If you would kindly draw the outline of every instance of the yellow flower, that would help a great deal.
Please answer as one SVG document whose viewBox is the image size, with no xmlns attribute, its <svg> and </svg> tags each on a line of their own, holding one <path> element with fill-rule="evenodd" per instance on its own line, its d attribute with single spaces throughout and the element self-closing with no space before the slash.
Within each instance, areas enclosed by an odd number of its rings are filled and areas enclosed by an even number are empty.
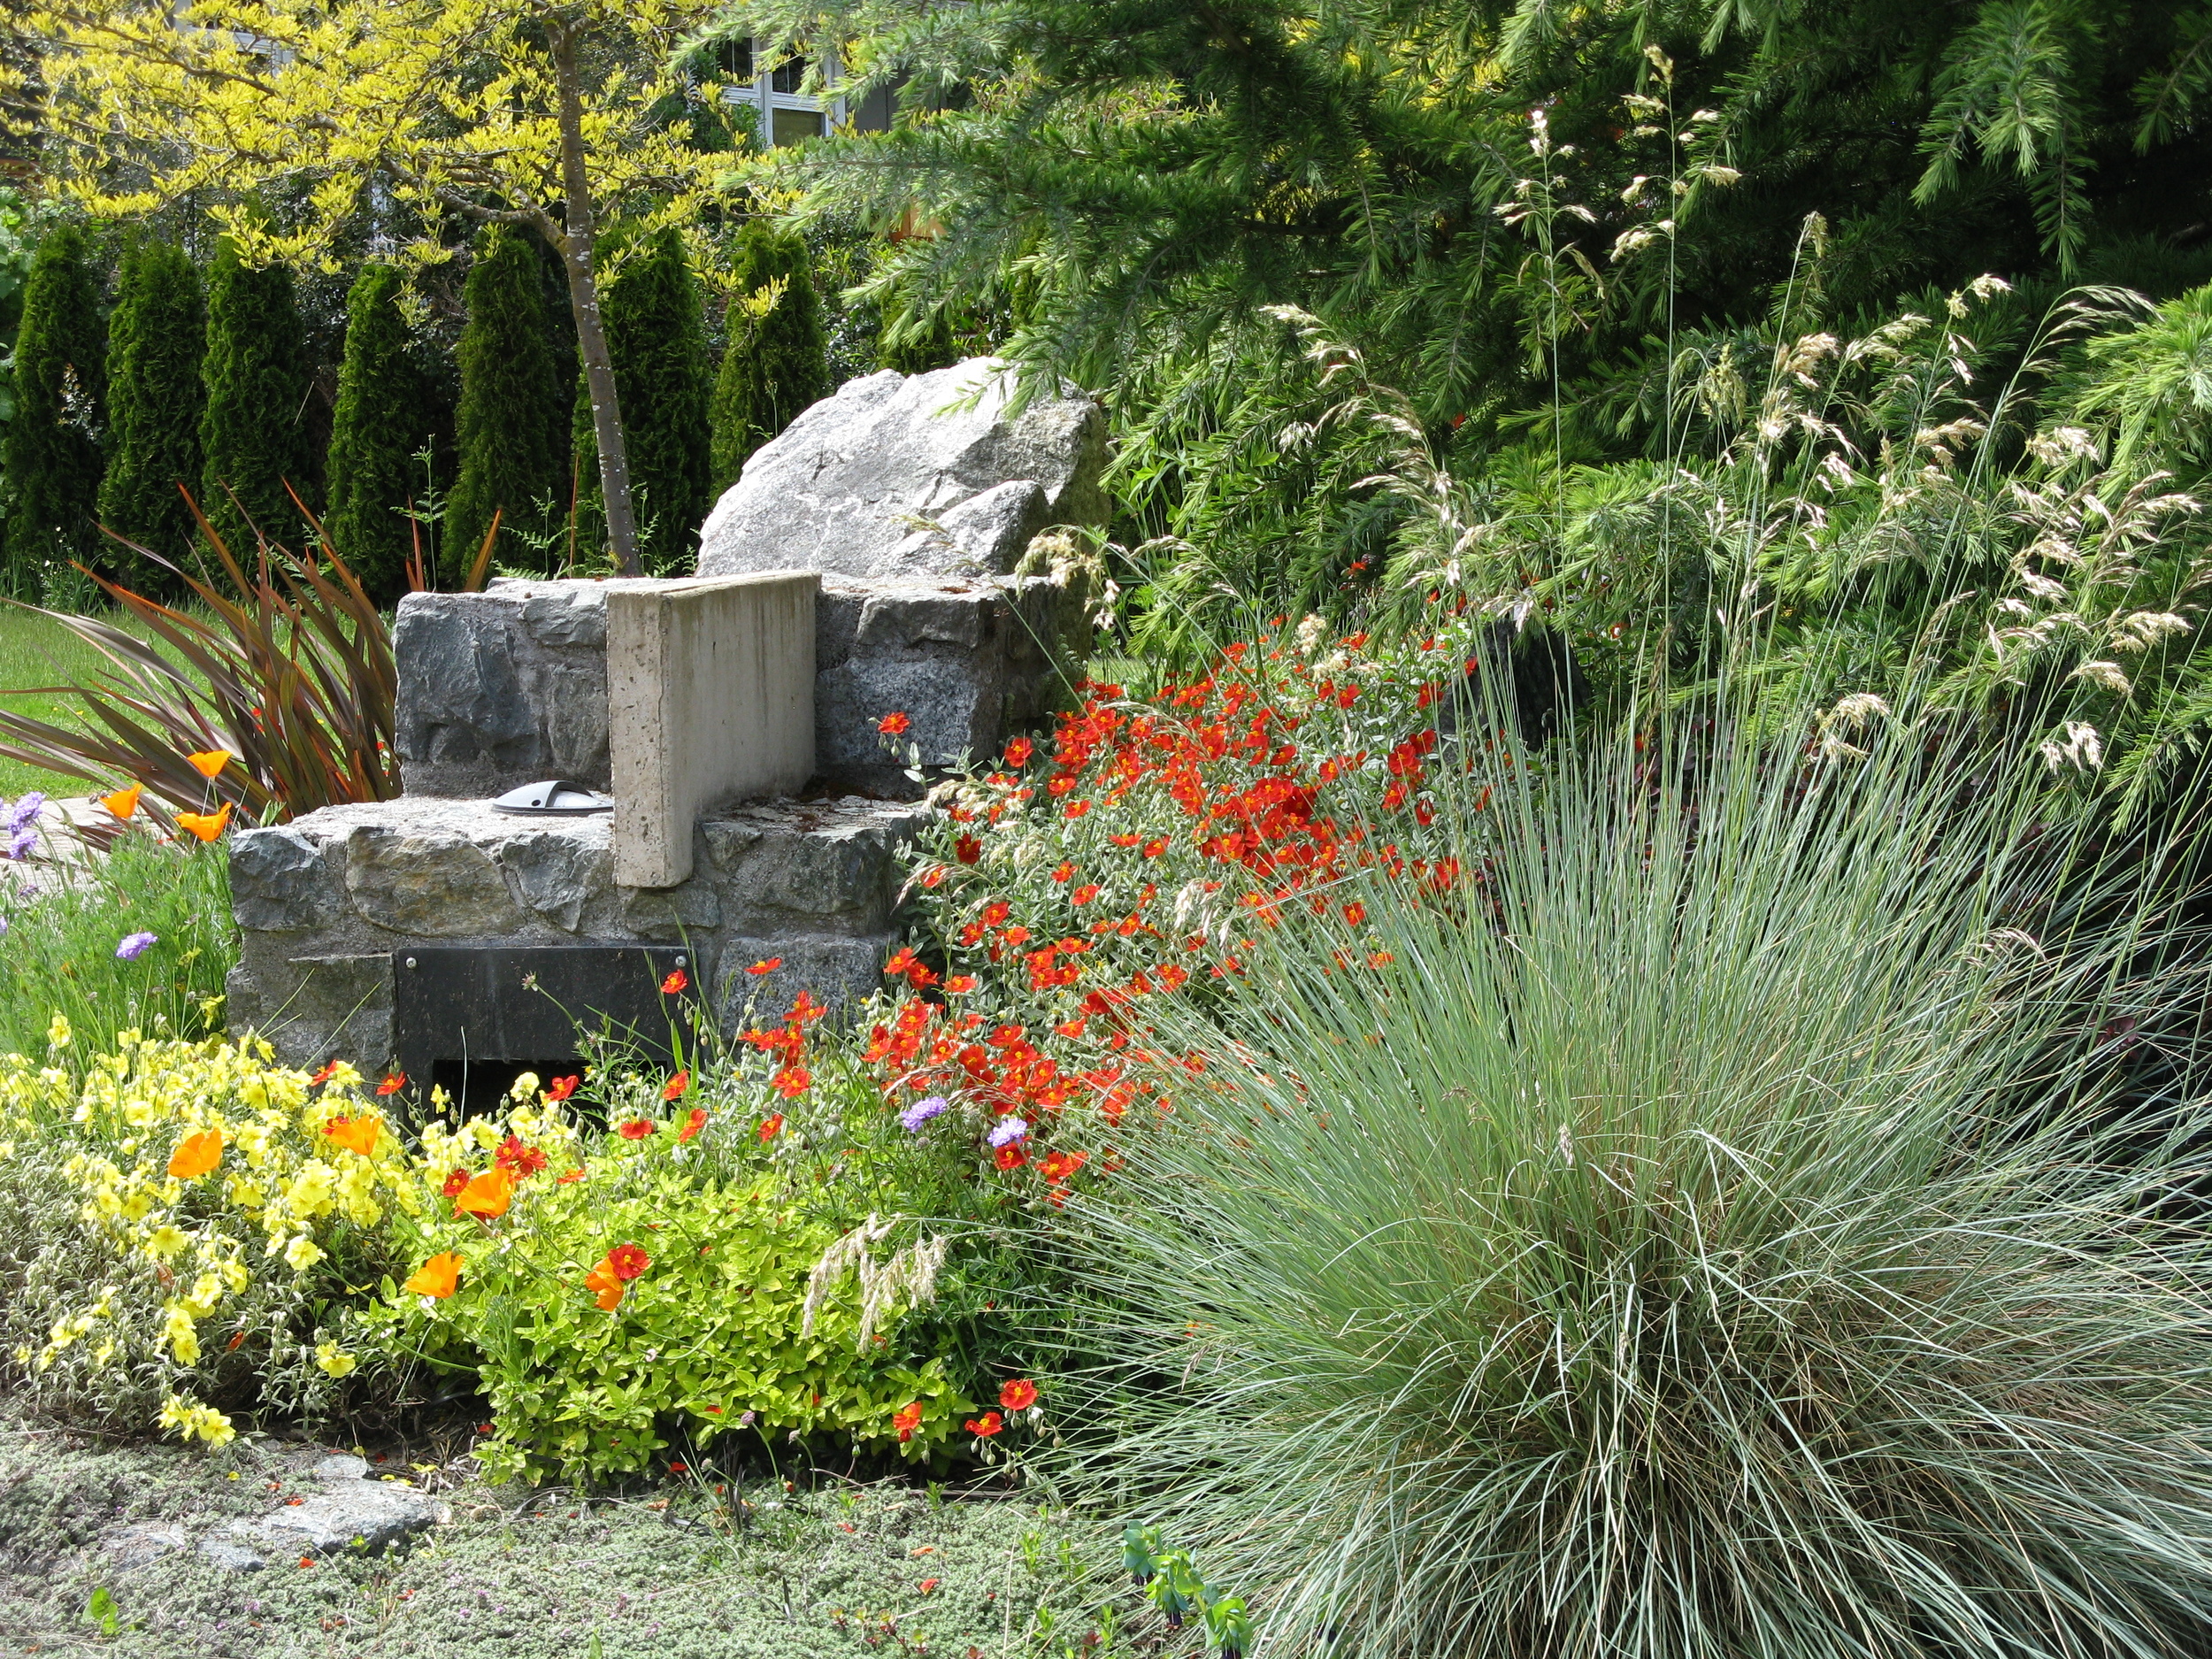
<svg viewBox="0 0 2212 1659">
<path fill-rule="evenodd" d="M 235 1439 L 235 1432 L 227 1416 L 207 1406 L 171 1394 L 165 1402 L 158 1420 L 162 1427 L 177 1429 L 181 1438 L 188 1440 L 197 1438 L 211 1448 L 219 1448 Z"/>
<path fill-rule="evenodd" d="M 334 1379 L 343 1378 L 357 1368 L 357 1361 L 355 1356 L 341 1350 L 334 1341 L 326 1340 L 318 1345 L 315 1353 L 316 1364 L 327 1375 Z"/>
<path fill-rule="evenodd" d="M 146 1240 L 145 1248 L 157 1261 L 165 1261 L 184 1248 L 189 1241 L 189 1236 L 173 1224 L 165 1223 L 154 1230 Z"/>
<path fill-rule="evenodd" d="M 292 1239 L 284 1252 L 285 1261 L 296 1271 L 304 1271 L 324 1258 L 325 1253 L 312 1240 L 303 1233 Z"/>
<path fill-rule="evenodd" d="M 73 1035 L 70 1023 L 65 1015 L 56 1011 L 51 1018 L 48 1033 L 50 1046 L 57 1049 L 67 1047 L 71 1042 Z"/>
<path fill-rule="evenodd" d="M 168 1342 L 178 1363 L 186 1365 L 195 1364 L 200 1356 L 200 1346 L 193 1319 L 183 1305 L 173 1302 L 167 1307 L 163 1338 Z"/>
</svg>

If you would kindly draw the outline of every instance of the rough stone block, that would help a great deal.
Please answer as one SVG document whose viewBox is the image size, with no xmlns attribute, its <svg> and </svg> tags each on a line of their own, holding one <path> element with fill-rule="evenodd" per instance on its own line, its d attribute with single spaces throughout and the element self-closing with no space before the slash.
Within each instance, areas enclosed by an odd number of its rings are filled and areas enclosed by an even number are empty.
<svg viewBox="0 0 2212 1659">
<path fill-rule="evenodd" d="M 610 733 L 615 805 L 613 835 L 615 879 L 626 887 L 673 887 L 691 875 L 694 825 L 710 803 L 793 794 L 804 787 L 814 770 L 815 602 L 820 579 L 811 572 L 786 572 L 712 580 L 609 583 L 606 599 Z"/>
<path fill-rule="evenodd" d="M 732 938 L 726 942 L 727 970 L 722 974 L 717 1015 L 721 1028 L 729 1034 L 783 1019 L 802 991 L 837 1013 L 848 1010 L 883 987 L 882 964 L 896 947 L 897 934 L 887 932 L 872 935 L 808 934 Z M 768 960 L 778 960 L 778 967 L 757 977 L 744 971 L 748 965 Z"/>
<path fill-rule="evenodd" d="M 321 849 L 287 827 L 247 829 L 234 833 L 230 841 L 230 878 L 234 915 L 241 929 L 251 931 L 298 931 L 311 927 L 334 907 L 335 879 Z"/>
</svg>

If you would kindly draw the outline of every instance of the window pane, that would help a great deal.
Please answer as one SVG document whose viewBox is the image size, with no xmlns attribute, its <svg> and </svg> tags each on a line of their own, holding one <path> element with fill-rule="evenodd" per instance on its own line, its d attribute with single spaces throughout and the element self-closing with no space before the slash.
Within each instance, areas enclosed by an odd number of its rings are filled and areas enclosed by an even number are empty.
<svg viewBox="0 0 2212 1659">
<path fill-rule="evenodd" d="M 716 76 L 723 81 L 750 81 L 756 78 L 752 42 L 749 37 L 717 42 L 711 53 Z"/>
<path fill-rule="evenodd" d="M 823 131 L 823 116 L 818 111 L 775 107 L 772 112 L 772 141 L 774 145 L 784 146 L 820 136 Z"/>
<path fill-rule="evenodd" d="M 779 93 L 794 94 L 799 92 L 808 66 L 808 60 L 801 57 L 793 57 L 776 67 L 772 73 L 772 89 Z"/>
</svg>

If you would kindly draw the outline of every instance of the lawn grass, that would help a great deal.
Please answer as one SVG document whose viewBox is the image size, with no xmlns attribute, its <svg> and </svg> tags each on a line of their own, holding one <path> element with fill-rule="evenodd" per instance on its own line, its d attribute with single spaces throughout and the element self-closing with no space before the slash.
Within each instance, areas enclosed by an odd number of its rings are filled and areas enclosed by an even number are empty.
<svg viewBox="0 0 2212 1659">
<path fill-rule="evenodd" d="M 80 727 L 85 719 L 82 703 L 73 695 L 47 688 L 71 685 L 96 674 L 107 664 L 100 654 L 55 621 L 35 611 L 9 604 L 0 605 L 0 708 L 31 718 Z M 75 796 L 91 792 L 85 782 L 12 760 L 0 757 L 0 797 L 12 799 L 28 789 Z M 144 638 L 143 627 L 121 613 L 105 612 L 101 618 Z"/>
</svg>

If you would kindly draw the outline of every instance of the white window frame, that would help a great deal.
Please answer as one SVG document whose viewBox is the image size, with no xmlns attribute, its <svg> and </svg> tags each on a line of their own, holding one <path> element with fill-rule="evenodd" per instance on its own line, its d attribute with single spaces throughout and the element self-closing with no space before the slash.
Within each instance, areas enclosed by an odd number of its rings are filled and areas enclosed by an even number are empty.
<svg viewBox="0 0 2212 1659">
<path fill-rule="evenodd" d="M 841 93 L 832 90 L 838 86 L 837 65 L 833 60 L 825 60 L 821 66 L 826 96 L 818 96 L 776 91 L 772 86 L 773 66 L 764 66 L 763 56 L 756 50 L 752 56 L 757 73 L 750 82 L 724 87 L 725 102 L 751 105 L 759 117 L 758 130 L 763 147 L 773 147 L 773 112 L 779 109 L 810 112 L 827 116 L 825 134 L 844 127 L 849 119 L 846 101 Z"/>
</svg>

